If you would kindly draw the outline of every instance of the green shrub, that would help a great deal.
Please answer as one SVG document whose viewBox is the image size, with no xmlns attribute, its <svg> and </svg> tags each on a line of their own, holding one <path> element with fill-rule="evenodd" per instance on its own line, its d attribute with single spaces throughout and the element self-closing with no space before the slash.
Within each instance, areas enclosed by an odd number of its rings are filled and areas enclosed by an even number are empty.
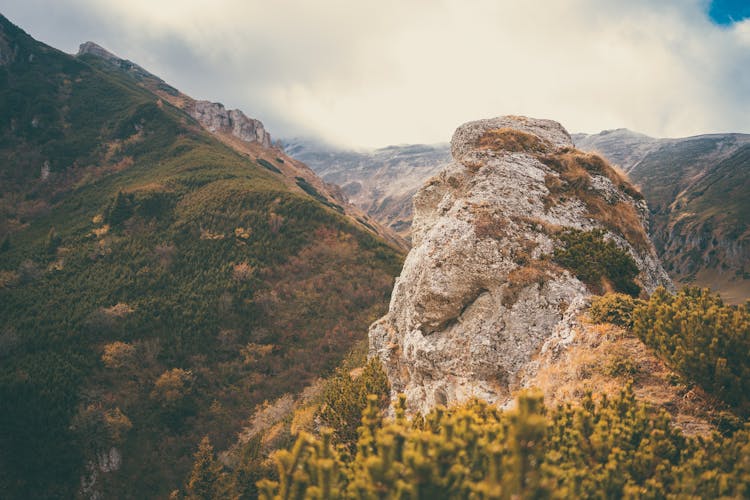
<svg viewBox="0 0 750 500">
<path fill-rule="evenodd" d="M 639 272 L 638 268 L 634 260 L 626 251 L 621 249 L 612 241 L 604 239 L 604 231 L 597 229 L 589 231 L 568 230 L 558 235 L 562 245 L 554 249 L 553 259 L 556 263 L 570 270 L 582 281 L 596 292 L 603 292 L 610 283 L 615 291 L 638 297 L 641 288 L 633 281 Z"/>
<path fill-rule="evenodd" d="M 750 312 L 747 305 L 735 306 L 725 305 L 718 294 L 713 294 L 707 289 L 688 287 L 674 295 L 661 288 L 656 290 L 649 300 L 633 310 L 633 332 L 647 344 L 655 349 L 676 371 L 739 410 L 744 415 L 750 415 Z"/>
<path fill-rule="evenodd" d="M 261 158 L 257 160 L 258 164 L 275 173 L 279 174 L 283 173 L 278 168 L 266 160 Z"/>
<path fill-rule="evenodd" d="M 601 323 L 607 322 L 628 328 L 632 327 L 633 321 L 633 312 L 635 308 L 643 302 L 628 295 L 617 293 L 609 293 L 602 296 L 596 297 L 592 299 L 589 315 L 594 322 Z"/>
<path fill-rule="evenodd" d="M 604 368 L 604 373 L 609 376 L 614 377 L 632 377 L 636 375 L 640 372 L 640 366 L 628 356 L 623 354 L 615 354 L 610 358 L 608 363 Z"/>
<path fill-rule="evenodd" d="M 411 420 L 404 417 L 404 399 L 397 405 L 395 419 L 382 419 L 376 397 L 369 399 L 359 430 L 359 445 L 355 456 L 341 455 L 332 443 L 330 431 L 324 431 L 321 437 L 302 435 L 290 450 L 282 450 L 273 455 L 279 476 L 258 482 L 261 499 L 303 498 L 653 498 L 707 498 L 722 497 L 743 498 L 750 494 L 750 462 L 746 459 L 750 444 L 750 427 L 724 438 L 717 434 L 702 440 L 687 439 L 675 429 L 664 411 L 656 412 L 637 402 L 629 385 L 616 398 L 586 396 L 579 408 L 567 405 L 548 410 L 538 392 L 521 393 L 514 410 L 506 411 L 476 400 L 446 410 L 441 407 Z"/>
<path fill-rule="evenodd" d="M 357 431 L 367 399 L 368 395 L 373 394 L 377 395 L 379 407 L 383 408 L 387 405 L 390 387 L 387 377 L 379 360 L 371 358 L 356 377 L 341 369 L 328 381 L 324 391 L 323 402 L 317 416 L 323 425 L 333 430 L 332 438 L 352 451 L 356 450 Z"/>
</svg>

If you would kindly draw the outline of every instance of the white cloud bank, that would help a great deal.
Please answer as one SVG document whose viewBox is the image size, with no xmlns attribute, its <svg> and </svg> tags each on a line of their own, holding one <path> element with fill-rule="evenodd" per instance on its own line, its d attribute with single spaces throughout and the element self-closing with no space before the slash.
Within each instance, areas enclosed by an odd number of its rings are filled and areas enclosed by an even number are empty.
<svg viewBox="0 0 750 500">
<path fill-rule="evenodd" d="M 274 136 L 311 133 L 345 145 L 378 146 L 395 143 L 446 141 L 461 122 L 504 114 L 523 114 L 560 120 L 569 130 L 593 132 L 606 128 L 625 127 L 655 136 L 681 136 L 718 131 L 750 131 L 750 20 L 727 27 L 716 26 L 706 17 L 706 0 L 439 0 L 244 0 L 135 0 L 106 2 L 99 0 L 13 0 L 2 12 L 38 38 L 71 52 L 77 43 L 90 39 L 145 67 L 194 97 L 218 100 L 263 120 Z"/>
</svg>

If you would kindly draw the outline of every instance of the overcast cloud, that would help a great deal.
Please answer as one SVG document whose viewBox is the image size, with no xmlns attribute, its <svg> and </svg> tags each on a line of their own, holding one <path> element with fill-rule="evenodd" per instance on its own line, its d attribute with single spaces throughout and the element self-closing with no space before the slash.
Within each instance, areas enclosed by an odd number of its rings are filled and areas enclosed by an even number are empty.
<svg viewBox="0 0 750 500">
<path fill-rule="evenodd" d="M 469 120 L 505 114 L 519 114 L 556 119 L 572 131 L 594 132 L 608 128 L 625 127 L 655 136 L 683 136 L 709 132 L 750 131 L 750 19 L 721 28 L 708 19 L 706 0 L 492 0 L 361 0 L 211 0 L 116 0 L 0 0 L 2 13 L 38 39 L 71 53 L 81 41 L 92 40 L 124 58 L 133 60 L 195 98 L 219 101 L 262 120 L 274 137 L 313 134 L 343 145 L 360 146 L 447 141 L 457 125 Z"/>
</svg>

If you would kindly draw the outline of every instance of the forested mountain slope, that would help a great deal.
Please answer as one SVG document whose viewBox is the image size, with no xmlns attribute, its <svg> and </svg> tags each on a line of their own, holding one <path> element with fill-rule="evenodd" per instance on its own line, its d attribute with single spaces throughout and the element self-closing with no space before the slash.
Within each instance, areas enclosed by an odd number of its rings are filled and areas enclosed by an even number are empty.
<svg viewBox="0 0 750 500">
<path fill-rule="evenodd" d="M 367 325 L 384 310 L 402 255 L 372 230 L 301 176 L 290 181 L 284 155 L 259 143 L 246 146 L 258 152 L 254 157 L 217 139 L 187 112 L 155 93 L 131 74 L 90 53 L 75 58 L 38 42 L 0 16 L 0 407 L 0 487 L 4 496 L 29 498 L 72 497 L 78 492 L 125 498 L 166 495 L 181 482 L 192 461 L 191 453 L 204 434 L 220 446 L 229 443 L 258 403 L 301 388 L 337 365 L 347 351 L 365 335 Z"/>
</svg>

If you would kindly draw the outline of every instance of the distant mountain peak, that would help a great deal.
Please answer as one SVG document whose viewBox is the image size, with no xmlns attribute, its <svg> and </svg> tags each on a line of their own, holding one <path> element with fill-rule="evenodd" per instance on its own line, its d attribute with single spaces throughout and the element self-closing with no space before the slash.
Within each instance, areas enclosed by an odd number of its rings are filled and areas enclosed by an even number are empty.
<svg viewBox="0 0 750 500">
<path fill-rule="evenodd" d="M 129 60 L 120 57 L 94 42 L 88 41 L 80 45 L 76 57 L 93 56 L 102 60 L 123 71 L 127 72 L 134 78 L 139 81 L 148 80 L 152 80 L 157 88 L 173 96 L 177 96 L 180 91 L 169 85 L 162 79 L 135 63 Z"/>
<path fill-rule="evenodd" d="M 80 44 L 78 53 L 75 55 L 79 57 L 86 54 L 90 54 L 99 57 L 110 60 L 115 59 L 122 59 L 117 56 L 101 46 L 96 43 L 91 41 L 88 41 Z"/>
</svg>

